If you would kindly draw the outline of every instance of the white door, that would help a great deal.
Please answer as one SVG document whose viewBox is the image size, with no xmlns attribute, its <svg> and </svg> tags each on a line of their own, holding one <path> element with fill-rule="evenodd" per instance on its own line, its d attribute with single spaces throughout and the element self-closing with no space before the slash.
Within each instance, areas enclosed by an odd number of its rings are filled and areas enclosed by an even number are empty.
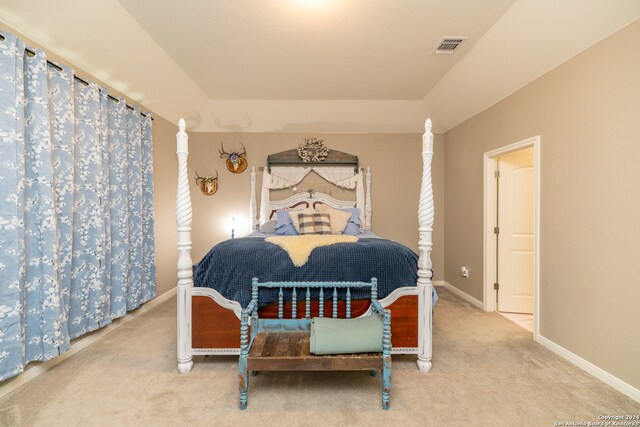
<svg viewBox="0 0 640 427">
<path fill-rule="evenodd" d="M 498 281 L 499 285 L 498 296 L 498 311 L 524 313 L 533 313 L 534 300 L 534 152 L 532 147 L 513 152 L 498 158 L 499 181 L 498 186 Z"/>
</svg>

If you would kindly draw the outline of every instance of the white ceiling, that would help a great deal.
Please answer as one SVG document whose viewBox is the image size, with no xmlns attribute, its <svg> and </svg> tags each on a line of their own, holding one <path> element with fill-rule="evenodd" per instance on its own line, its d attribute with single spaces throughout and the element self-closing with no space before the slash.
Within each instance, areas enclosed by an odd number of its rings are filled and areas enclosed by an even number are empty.
<svg viewBox="0 0 640 427">
<path fill-rule="evenodd" d="M 527 84 L 640 17 L 640 0 L 518 0 L 484 35 L 469 53 L 456 64 L 424 97 L 425 104 L 442 129 L 449 129 L 489 107 Z"/>
<path fill-rule="evenodd" d="M 640 17 L 640 0 L 375 0 L 93 0 L 32 0 L 20 1 L 0 0 L 0 18 L 4 23 L 173 122 L 184 116 L 190 129 L 199 131 L 372 132 L 420 132 L 425 117 L 432 116 L 436 130 L 444 131 L 474 115 L 627 24 Z M 469 36 L 453 56 L 430 55 L 441 36 Z"/>
<path fill-rule="evenodd" d="M 231 1 L 118 0 L 123 6 L 211 99 L 421 99 L 436 82 L 443 76 L 507 9 L 515 0 L 398 0 L 285 0 L 275 1 L 253 0 Z M 430 55 L 442 35 L 469 37 L 456 55 Z"/>
</svg>

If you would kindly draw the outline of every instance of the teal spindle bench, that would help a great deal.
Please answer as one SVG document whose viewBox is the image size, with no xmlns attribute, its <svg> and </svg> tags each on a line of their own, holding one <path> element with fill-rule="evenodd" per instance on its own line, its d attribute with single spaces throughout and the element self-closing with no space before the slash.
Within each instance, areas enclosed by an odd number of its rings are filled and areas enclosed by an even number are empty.
<svg viewBox="0 0 640 427">
<path fill-rule="evenodd" d="M 372 278 L 370 282 L 269 282 L 259 283 L 255 277 L 252 282 L 252 298 L 248 306 L 242 311 L 241 322 L 241 351 L 238 365 L 240 397 L 240 408 L 245 409 L 247 404 L 249 379 L 249 373 L 264 371 L 370 371 L 373 375 L 378 370 L 382 370 L 382 406 L 386 411 L 390 404 L 391 374 L 391 318 L 390 311 L 383 308 L 377 298 L 377 279 Z M 316 355 L 310 353 L 310 332 L 312 327 L 311 310 L 311 289 L 319 290 L 318 304 L 319 310 L 318 317 L 323 318 L 325 299 L 330 299 L 332 304 L 332 318 L 338 318 L 338 292 L 344 293 L 346 302 L 346 319 L 351 318 L 351 288 L 371 288 L 371 316 L 379 316 L 382 327 L 380 351 L 373 353 L 363 353 Z M 258 298 L 260 288 L 278 288 L 278 319 L 261 319 L 258 315 Z M 297 319 L 297 291 L 305 292 L 305 318 Z M 292 302 L 291 318 L 284 318 L 284 292 L 290 293 Z M 359 328 L 362 323 L 353 319 L 340 327 Z M 357 329 L 351 332 L 359 333 Z"/>
</svg>

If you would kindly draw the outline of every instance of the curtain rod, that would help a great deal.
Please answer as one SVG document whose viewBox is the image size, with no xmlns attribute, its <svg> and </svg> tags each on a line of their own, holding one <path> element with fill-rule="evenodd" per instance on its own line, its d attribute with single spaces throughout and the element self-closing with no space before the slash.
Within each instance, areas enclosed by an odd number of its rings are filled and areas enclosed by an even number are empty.
<svg viewBox="0 0 640 427">
<path fill-rule="evenodd" d="M 49 60 L 45 61 L 57 70 L 59 71 L 63 71 L 63 68 L 57 64 Z M 89 86 L 89 82 L 79 77 L 74 73 L 74 79 L 79 81 L 86 86 Z M 36 52 L 29 48 L 25 48 L 25 51 L 31 56 L 35 56 Z M 116 102 L 120 102 L 119 99 L 107 93 L 108 98 Z M 135 108 L 129 104 L 125 104 L 127 109 L 131 110 L 135 110 Z M 147 117 L 147 114 L 140 112 L 141 116 Z M 152 115 L 151 119 L 154 120 L 154 118 Z"/>
</svg>

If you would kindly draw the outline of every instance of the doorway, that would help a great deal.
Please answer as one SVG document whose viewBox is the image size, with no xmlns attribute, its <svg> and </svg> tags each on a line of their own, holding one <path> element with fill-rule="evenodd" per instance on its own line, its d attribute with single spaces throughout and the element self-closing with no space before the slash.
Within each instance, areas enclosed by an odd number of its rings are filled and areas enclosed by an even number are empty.
<svg viewBox="0 0 640 427">
<path fill-rule="evenodd" d="M 485 153 L 485 184 L 484 205 L 485 209 L 484 270 L 484 307 L 486 311 L 496 311 L 523 327 L 530 330 L 537 337 L 539 329 L 539 294 L 538 290 L 539 228 L 539 136 Z"/>
</svg>

